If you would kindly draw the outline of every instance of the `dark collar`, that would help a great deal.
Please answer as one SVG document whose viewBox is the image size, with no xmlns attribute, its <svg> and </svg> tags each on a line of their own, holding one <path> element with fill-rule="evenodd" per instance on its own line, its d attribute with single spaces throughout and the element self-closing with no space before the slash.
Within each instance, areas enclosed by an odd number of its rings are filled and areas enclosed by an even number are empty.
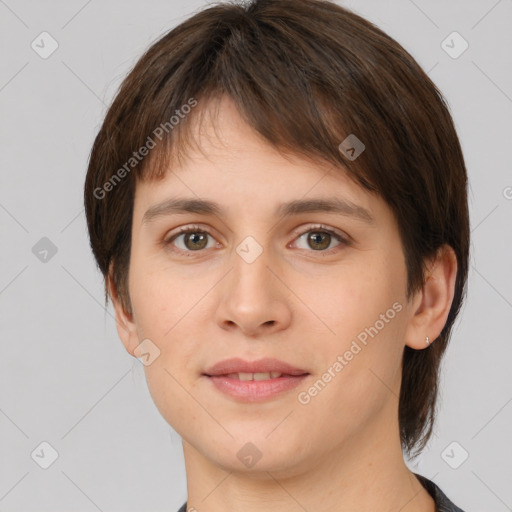
<svg viewBox="0 0 512 512">
<path fill-rule="evenodd" d="M 415 475 L 423 486 L 432 497 L 436 505 L 436 512 L 464 512 L 451 501 L 448 498 L 443 492 L 435 483 L 423 476 L 415 473 Z"/>
</svg>

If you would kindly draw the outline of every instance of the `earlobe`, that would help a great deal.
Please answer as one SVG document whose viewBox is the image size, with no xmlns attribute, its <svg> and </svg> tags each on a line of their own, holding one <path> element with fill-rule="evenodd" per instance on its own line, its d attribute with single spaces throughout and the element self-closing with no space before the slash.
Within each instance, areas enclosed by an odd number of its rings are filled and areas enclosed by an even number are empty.
<svg viewBox="0 0 512 512">
<path fill-rule="evenodd" d="M 406 331 L 405 342 L 408 347 L 418 350 L 426 348 L 435 341 L 445 326 L 450 310 L 453 301 L 457 271 L 457 259 L 453 250 L 449 245 L 444 245 L 438 251 L 435 258 L 430 262 L 428 275 L 422 288 L 417 293 L 412 301 L 413 307 L 412 316 Z"/>
<path fill-rule="evenodd" d="M 133 320 L 133 315 L 126 312 L 120 300 L 114 280 L 111 273 L 109 273 L 107 280 L 109 293 L 114 308 L 117 332 L 126 350 L 135 358 L 134 351 L 139 343 L 135 323 Z"/>
</svg>

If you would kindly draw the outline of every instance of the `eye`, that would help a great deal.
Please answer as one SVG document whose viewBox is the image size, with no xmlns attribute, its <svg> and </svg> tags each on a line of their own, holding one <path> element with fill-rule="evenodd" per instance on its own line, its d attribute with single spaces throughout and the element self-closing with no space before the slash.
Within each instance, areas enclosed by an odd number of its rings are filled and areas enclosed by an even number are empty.
<svg viewBox="0 0 512 512">
<path fill-rule="evenodd" d="M 183 241 L 184 247 L 178 247 L 177 252 L 181 252 L 186 254 L 186 256 L 192 256 L 186 253 L 195 252 L 207 248 L 208 241 L 208 237 L 211 236 L 208 232 L 198 226 L 187 226 L 179 229 L 179 233 L 164 241 L 165 246 L 169 246 L 174 245 L 173 242 L 183 236 Z M 176 250 L 173 247 L 172 250 Z"/>
<path fill-rule="evenodd" d="M 297 239 L 300 240 L 305 237 L 306 244 L 316 252 L 324 253 L 330 254 L 338 249 L 337 248 L 341 245 L 350 246 L 349 238 L 337 232 L 322 225 L 317 225 L 315 226 L 310 226 L 308 230 L 298 235 Z M 330 246 L 333 239 L 339 242 L 335 247 L 325 250 Z"/>
<path fill-rule="evenodd" d="M 192 253 L 214 247 L 219 244 L 213 242 L 208 246 L 208 237 L 213 237 L 208 231 L 198 226 L 190 226 L 179 228 L 178 233 L 173 235 L 164 241 L 164 246 L 170 246 L 172 251 L 181 253 L 188 257 L 193 255 Z M 347 246 L 351 244 L 349 237 L 337 232 L 322 225 L 310 226 L 307 231 L 303 231 L 296 235 L 299 241 L 307 235 L 306 242 L 311 249 L 315 252 L 331 254 L 341 245 Z M 339 243 L 333 248 L 326 250 L 331 244 L 334 238 Z M 182 247 L 175 243 L 181 239 Z"/>
</svg>

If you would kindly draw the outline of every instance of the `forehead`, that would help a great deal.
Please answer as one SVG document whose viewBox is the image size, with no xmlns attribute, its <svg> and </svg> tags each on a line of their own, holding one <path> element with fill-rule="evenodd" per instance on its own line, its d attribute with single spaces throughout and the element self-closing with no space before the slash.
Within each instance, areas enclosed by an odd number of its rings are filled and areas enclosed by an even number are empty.
<svg viewBox="0 0 512 512">
<path fill-rule="evenodd" d="M 351 178 L 347 170 L 327 162 L 275 148 L 243 120 L 232 100 L 224 97 L 203 107 L 200 115 L 195 115 L 189 128 L 193 141 L 179 159 L 171 159 L 162 179 L 137 181 L 134 214 L 142 220 L 148 220 L 163 212 L 182 211 L 228 216 L 243 212 L 267 211 L 274 217 L 302 212 L 325 211 L 354 214 L 362 220 L 372 222 L 378 196 L 369 192 Z"/>
<path fill-rule="evenodd" d="M 187 124 L 182 135 L 182 127 L 177 126 L 177 136 L 166 156 L 167 160 L 162 181 L 172 181 L 179 172 L 184 173 L 201 175 L 198 179 L 208 178 L 210 186 L 221 179 L 234 180 L 243 172 L 246 183 L 263 181 L 270 187 L 278 187 L 289 186 L 295 181 L 303 179 L 310 181 L 317 179 L 352 181 L 347 171 L 340 165 L 336 168 L 326 160 L 321 161 L 320 157 L 314 159 L 295 151 L 284 151 L 273 146 L 244 120 L 232 99 L 225 95 L 210 100 L 197 106 L 190 118 L 185 120 Z M 139 179 L 137 185 L 144 185 L 148 182 L 149 188 L 159 188 L 158 181 L 150 178 Z M 151 175 L 151 171 L 143 174 Z"/>
</svg>

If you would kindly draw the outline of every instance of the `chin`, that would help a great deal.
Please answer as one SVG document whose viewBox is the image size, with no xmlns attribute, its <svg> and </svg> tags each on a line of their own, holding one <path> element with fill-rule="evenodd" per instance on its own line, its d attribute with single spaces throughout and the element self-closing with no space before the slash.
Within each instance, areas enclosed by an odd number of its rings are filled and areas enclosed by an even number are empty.
<svg viewBox="0 0 512 512">
<path fill-rule="evenodd" d="M 312 457 L 300 452 L 302 447 L 291 444 L 284 447 L 282 440 L 277 438 L 272 439 L 273 433 L 269 438 L 265 438 L 265 434 L 261 434 L 252 440 L 246 434 L 240 438 L 230 439 L 224 443 L 220 441 L 216 443 L 210 438 L 204 440 L 204 450 L 198 450 L 214 464 L 225 471 L 249 475 L 255 479 L 268 480 L 270 472 L 275 478 L 290 478 L 305 472 L 312 463 Z M 216 451 L 212 451 L 212 445 L 217 447 Z M 276 442 L 280 450 L 276 450 Z"/>
</svg>

